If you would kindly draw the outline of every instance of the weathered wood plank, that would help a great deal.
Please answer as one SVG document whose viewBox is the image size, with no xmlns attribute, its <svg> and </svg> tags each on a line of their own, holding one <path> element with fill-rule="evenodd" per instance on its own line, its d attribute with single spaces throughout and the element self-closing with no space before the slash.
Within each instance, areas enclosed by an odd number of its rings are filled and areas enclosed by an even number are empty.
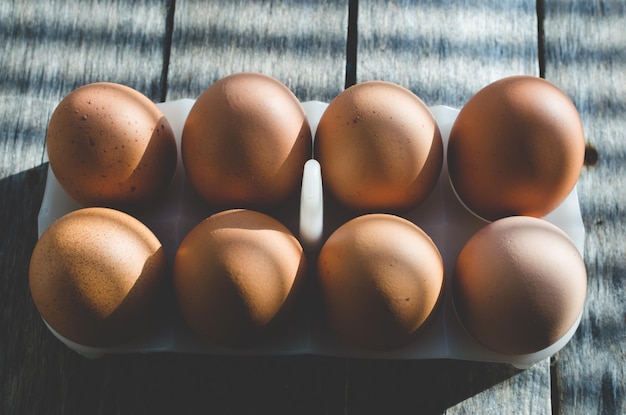
<svg viewBox="0 0 626 415">
<path fill-rule="evenodd" d="M 251 1 L 223 1 L 205 2 L 196 0 L 177 3 L 168 82 L 168 100 L 183 98 L 194 98 L 215 81 L 233 73 L 248 71 L 261 72 L 274 77 L 286 84 L 301 101 L 314 100 L 330 100 L 344 88 L 346 57 L 346 40 L 348 9 L 346 2 L 330 0 L 311 2 L 299 0 L 287 0 L 275 2 Z"/>
<path fill-rule="evenodd" d="M 3 131 L 8 132 L 2 136 L 1 148 L 0 178 L 42 163 L 46 124 L 51 113 L 62 97 L 78 86 L 97 81 L 109 81 L 123 83 L 136 89 L 157 101 L 163 94 L 161 76 L 163 72 L 166 2 L 140 2 L 132 6 L 121 3 L 111 5 L 94 1 L 44 2 L 27 3 L 16 1 L 4 1 L 0 6 L 0 21 L 2 44 L 0 67 L 0 107 L 2 111 Z"/>
<path fill-rule="evenodd" d="M 622 278 L 625 271 L 626 192 L 624 188 L 626 145 L 623 138 L 626 116 L 625 2 L 606 0 L 595 2 L 545 0 L 545 76 L 569 92 L 581 112 L 590 146 L 597 151 L 598 161 L 584 170 L 579 192 L 588 233 L 586 255 L 590 283 L 587 310 L 577 336 L 558 355 L 553 370 L 554 401 L 550 402 L 550 368 L 548 360 L 524 372 L 505 365 L 450 361 L 369 361 L 311 357 L 267 358 L 229 358 L 175 355 L 113 356 L 93 361 L 85 360 L 61 345 L 43 326 L 31 302 L 27 284 L 27 264 L 36 236 L 36 221 L 45 175 L 44 135 L 49 116 L 61 97 L 79 85 L 103 79 L 133 86 L 156 101 L 196 96 L 215 79 L 242 70 L 264 71 L 288 84 L 301 100 L 330 100 L 344 87 L 347 2 L 287 0 L 276 2 L 175 2 L 169 0 L 126 3 L 90 1 L 43 2 L 10 0 L 0 2 L 0 413 L 190 413 L 200 408 L 213 412 L 334 413 L 549 413 L 551 404 L 559 414 L 625 413 L 625 303 Z M 387 79 L 409 87 L 428 103 L 461 106 L 476 90 L 494 79 L 514 73 L 539 74 L 535 2 L 514 0 L 505 2 L 360 2 L 358 80 Z M 171 58 L 167 45 L 172 24 L 174 28 Z"/>
<path fill-rule="evenodd" d="M 274 77 L 287 85 L 301 101 L 315 100 L 328 101 L 344 88 L 348 7 L 344 1 L 309 2 L 298 0 L 269 1 L 223 1 L 210 2 L 194 1 L 176 2 L 168 78 L 167 100 L 196 97 L 215 81 L 230 74 L 247 71 L 261 72 Z M 183 401 L 191 389 L 203 397 L 197 407 L 218 413 L 343 413 L 346 365 L 345 360 L 311 356 L 285 357 L 228 358 L 195 356 L 186 361 L 190 368 L 199 365 L 199 369 L 193 369 L 191 377 L 181 376 L 172 389 L 177 401 Z"/>
<path fill-rule="evenodd" d="M 85 399 L 99 395 L 104 388 L 114 391 L 104 395 L 118 405 L 115 395 L 129 383 L 107 385 L 114 367 L 108 365 L 102 378 L 83 387 L 89 377 L 80 368 L 89 364 L 59 343 L 46 329 L 33 306 L 28 287 L 28 263 L 37 235 L 37 216 L 42 197 L 47 167 L 44 147 L 45 133 L 49 117 L 61 98 L 73 89 L 86 83 L 105 80 L 126 84 L 157 100 L 163 97 L 162 77 L 165 52 L 167 1 L 112 2 L 86 1 L 36 1 L 2 0 L 0 7 L 0 413 L 69 413 L 73 398 Z M 99 402 L 89 403 L 81 413 L 100 413 L 96 407 Z M 84 397 L 75 394 L 77 390 L 87 391 Z"/>
<path fill-rule="evenodd" d="M 391 2 L 359 1 L 357 75 L 359 81 L 379 79 L 395 82 L 412 90 L 429 105 L 441 104 L 460 107 L 478 90 L 494 80 L 513 74 L 539 75 L 537 25 L 535 0 L 486 1 L 468 0 L 463 2 L 403 0 Z"/>
<path fill-rule="evenodd" d="M 437 2 L 433 1 L 359 2 L 357 70 L 357 81 L 380 79 L 397 83 L 410 89 L 429 105 L 443 104 L 459 108 L 478 90 L 492 81 L 513 74 L 539 75 L 538 42 L 538 25 L 535 1 L 513 0 L 504 2 L 494 1 Z M 387 363 L 379 362 L 375 372 L 367 373 L 371 363 L 356 362 L 351 365 L 347 387 L 355 396 L 348 394 L 349 408 L 362 408 L 372 394 L 386 403 L 405 402 L 400 413 L 416 412 L 418 408 L 430 413 L 462 414 L 485 413 L 551 414 L 550 377 L 549 361 L 545 360 L 526 371 L 517 371 L 506 365 L 450 361 Z M 377 379 L 384 379 L 385 388 L 380 387 Z"/>
<path fill-rule="evenodd" d="M 579 185 L 581 207 L 587 233 L 585 254 L 589 283 L 586 310 L 577 335 L 556 357 L 555 375 L 559 398 L 558 411 L 564 414 L 626 414 L 626 295 L 623 278 L 626 274 L 626 144 L 624 137 L 626 125 L 626 3 L 622 1 L 559 1 L 545 0 L 546 78 L 559 86 L 571 96 L 581 115 L 590 151 L 589 164 L 583 171 Z"/>
<path fill-rule="evenodd" d="M 365 413 L 424 414 L 491 414 L 495 415 L 513 413 L 527 414 L 550 413 L 545 407 L 545 397 L 521 402 L 515 396 L 534 393 L 542 396 L 549 392 L 549 379 L 544 375 L 548 367 L 543 362 L 525 371 L 521 371 L 508 365 L 485 363 L 477 367 L 476 363 L 451 360 L 417 361 L 395 361 L 370 360 L 366 361 L 351 361 L 349 367 L 349 377 L 346 392 L 348 413 L 361 414 Z"/>
<path fill-rule="evenodd" d="M 2 240 L 0 264 L 2 271 L 0 342 L 0 413 L 142 413 L 191 412 L 201 407 L 213 412 L 335 413 L 343 409 L 345 361 L 321 358 L 230 358 L 174 355 L 112 356 L 88 362 L 60 344 L 44 327 L 33 306 L 27 287 L 28 258 L 36 239 L 36 221 L 45 175 L 44 135 L 49 116 L 63 95 L 80 85 L 102 79 L 132 86 L 157 101 L 166 98 L 164 62 L 169 60 L 167 27 L 174 24 L 172 2 L 127 4 L 91 2 L 66 2 L 60 9 L 46 3 L 2 2 L 1 9 L 2 73 L 0 77 L 2 108 L 2 175 L 0 179 Z M 347 5 L 323 2 L 313 7 L 302 2 L 265 3 L 179 3 L 180 49 L 188 52 L 193 43 L 201 53 L 185 60 L 175 53 L 171 61 L 186 64 L 177 73 L 175 63 L 170 74 L 171 98 L 195 95 L 217 77 L 241 70 L 264 71 L 284 81 L 302 100 L 327 99 L 343 88 Z M 195 89 L 177 83 L 181 74 L 198 83 Z M 215 58 L 219 53 L 224 60 L 207 64 L 203 57 Z M 223 28 L 218 34 L 204 23 L 209 22 Z M 190 21 L 203 18 L 194 27 Z M 193 16 L 185 17 L 185 6 Z M 206 39 L 210 48 L 202 49 Z"/>
</svg>

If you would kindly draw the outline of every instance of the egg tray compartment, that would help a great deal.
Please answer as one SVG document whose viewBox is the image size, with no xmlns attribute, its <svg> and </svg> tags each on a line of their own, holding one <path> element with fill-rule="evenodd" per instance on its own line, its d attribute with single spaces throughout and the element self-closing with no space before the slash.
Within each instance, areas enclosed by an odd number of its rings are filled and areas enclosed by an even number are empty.
<svg viewBox="0 0 626 415">
<path fill-rule="evenodd" d="M 552 355 L 565 346 L 577 329 L 582 315 L 562 338 L 547 348 L 536 353 L 520 355 L 507 355 L 494 352 L 482 346 L 467 333 L 456 314 L 452 303 L 451 292 L 452 271 L 458 254 L 468 239 L 487 223 L 470 212 L 457 198 L 450 184 L 445 157 L 448 137 L 459 110 L 445 106 L 432 106 L 431 110 L 440 128 L 444 145 L 444 162 L 442 172 L 436 185 L 429 197 L 415 209 L 401 216 L 421 227 L 432 239 L 440 251 L 445 267 L 445 290 L 442 302 L 427 326 L 409 344 L 386 351 L 367 351 L 346 346 L 332 331 L 326 321 L 318 301 L 299 308 L 291 320 L 260 344 L 247 348 L 228 348 L 213 344 L 194 335 L 177 312 L 174 304 L 165 305 L 166 315 L 153 327 L 148 328 L 129 343 L 113 347 L 88 347 L 73 342 L 58 334 L 46 323 L 49 330 L 68 347 L 86 357 L 95 358 L 106 354 L 166 352 L 225 355 L 292 355 L 307 354 L 364 358 L 403 359 L 452 359 L 509 363 L 519 368 L 526 368 Z M 180 154 L 180 141 L 185 120 L 195 101 L 189 98 L 157 104 L 172 126 L 178 144 L 178 161 L 175 176 L 162 201 L 152 209 L 134 215 L 149 227 L 161 241 L 171 263 L 178 246 L 189 230 L 212 213 L 191 188 L 186 178 Z M 319 164 L 312 158 L 304 167 L 299 207 L 297 203 L 289 205 L 297 212 L 284 212 L 286 217 L 296 218 L 297 223 L 290 227 L 308 251 L 307 261 L 315 261 L 318 248 L 329 231 L 323 227 L 334 229 L 342 223 L 331 224 L 333 215 L 324 199 Z M 67 213 L 81 207 L 66 194 L 49 168 L 46 185 L 38 220 L 39 236 L 55 220 Z M 583 255 L 585 233 L 575 187 L 562 204 L 544 218 L 565 231 Z M 316 100 L 303 103 L 314 137 L 319 120 L 328 104 Z"/>
</svg>

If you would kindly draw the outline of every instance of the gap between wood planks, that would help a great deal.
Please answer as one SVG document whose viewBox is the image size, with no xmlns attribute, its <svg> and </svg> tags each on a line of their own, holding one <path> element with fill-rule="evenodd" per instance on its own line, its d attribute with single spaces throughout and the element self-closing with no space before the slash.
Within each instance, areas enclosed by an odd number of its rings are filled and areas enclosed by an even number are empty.
<svg viewBox="0 0 626 415">
<path fill-rule="evenodd" d="M 160 102 L 164 102 L 167 96 L 168 84 L 169 67 L 171 52 L 173 38 L 175 10 L 176 0 L 170 0 L 166 7 L 167 11 L 165 25 L 166 25 L 165 36 L 165 44 L 163 50 L 163 67 L 161 75 L 160 84 L 161 94 L 159 98 Z"/>
<path fill-rule="evenodd" d="M 348 8 L 349 8 L 346 47 L 345 83 L 343 88 L 348 88 L 356 83 L 357 73 L 357 55 L 358 33 L 357 25 L 358 19 L 358 0 L 348 0 Z M 167 96 L 169 67 L 173 37 L 175 12 L 176 8 L 176 0 L 169 0 L 166 6 L 165 37 L 165 44 L 163 50 L 163 54 L 162 71 L 160 81 L 160 95 L 157 99 L 161 102 L 165 102 Z"/>
<path fill-rule="evenodd" d="M 347 88 L 355 84 L 357 76 L 357 57 L 358 35 L 358 0 L 349 0 L 348 16 L 348 20 L 346 52 L 346 63 L 345 86 Z"/>
<path fill-rule="evenodd" d="M 545 28 L 544 24 L 545 16 L 545 0 L 536 0 L 537 30 L 537 49 L 539 77 L 545 78 L 545 63 L 546 59 L 545 42 Z M 550 363 L 549 367 L 550 371 L 550 393 L 551 411 L 553 415 L 557 415 L 561 414 L 560 402 L 561 396 L 561 386 L 559 382 L 558 367 L 558 360 L 555 355 L 550 358 Z"/>
</svg>

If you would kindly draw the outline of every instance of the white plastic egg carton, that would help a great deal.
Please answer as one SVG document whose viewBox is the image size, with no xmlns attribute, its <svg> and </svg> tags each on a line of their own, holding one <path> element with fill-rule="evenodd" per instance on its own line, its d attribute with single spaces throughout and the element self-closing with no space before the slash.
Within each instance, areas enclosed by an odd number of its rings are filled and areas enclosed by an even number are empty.
<svg viewBox="0 0 626 415">
<path fill-rule="evenodd" d="M 290 355 L 307 354 L 392 359 L 454 359 L 509 363 L 519 368 L 526 368 L 556 353 L 571 339 L 580 322 L 580 318 L 561 339 L 549 347 L 536 353 L 523 355 L 506 355 L 493 352 L 483 347 L 466 332 L 455 313 L 451 298 L 451 274 L 458 254 L 467 240 L 486 223 L 468 211 L 457 199 L 450 185 L 444 153 L 444 165 L 438 183 L 427 199 L 414 210 L 403 216 L 421 227 L 435 242 L 443 258 L 446 272 L 446 283 L 443 301 L 431 322 L 411 343 L 397 349 L 376 352 L 359 350 L 347 346 L 338 339 L 326 323 L 319 307 L 305 307 L 296 318 L 279 333 L 259 346 L 242 349 L 231 349 L 212 344 L 195 336 L 176 313 L 170 313 L 160 325 L 147 330 L 131 342 L 120 346 L 106 348 L 88 347 L 69 341 L 47 326 L 63 343 L 80 354 L 92 358 L 117 353 L 173 352 L 224 355 Z M 158 236 L 171 261 L 180 242 L 191 228 L 212 213 L 197 197 L 187 182 L 180 155 L 180 140 L 185 120 L 194 102 L 190 98 L 158 104 L 174 130 L 179 148 L 179 156 L 176 174 L 163 203 L 146 213 L 135 215 Z M 300 204 L 298 237 L 307 251 L 314 252 L 322 244 L 325 220 L 323 194 L 320 165 L 312 158 L 306 163 L 303 175 Z M 49 168 L 46 186 L 38 221 L 39 235 L 56 219 L 73 210 L 80 208 L 63 190 Z M 544 219 L 565 230 L 583 255 L 585 233 L 575 188 L 565 201 Z M 446 149 L 449 133 L 459 111 L 446 106 L 435 106 L 430 108 L 439 126 Z M 327 104 L 315 101 L 303 102 L 313 135 Z M 308 257 L 308 261 L 315 261 L 316 257 Z"/>
</svg>

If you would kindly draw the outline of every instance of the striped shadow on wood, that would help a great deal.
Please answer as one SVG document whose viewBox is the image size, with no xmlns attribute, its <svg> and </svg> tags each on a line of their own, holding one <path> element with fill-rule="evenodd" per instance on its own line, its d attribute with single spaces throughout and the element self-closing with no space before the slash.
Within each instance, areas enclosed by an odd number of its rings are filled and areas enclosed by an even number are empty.
<svg viewBox="0 0 626 415">
<path fill-rule="evenodd" d="M 624 327 L 626 320 L 626 292 L 623 287 L 626 269 L 626 3 L 622 1 L 603 0 L 598 2 L 545 0 L 545 22 L 546 78 L 561 87 L 573 100 L 581 114 L 590 156 L 579 182 L 579 192 L 584 222 L 587 233 L 585 255 L 589 281 L 587 302 L 581 325 L 575 337 L 557 356 L 554 367 L 555 412 L 565 414 L 626 414 L 626 334 Z"/>
<path fill-rule="evenodd" d="M 425 1 L 409 0 L 394 2 L 370 1 L 359 1 L 358 26 L 357 77 L 359 81 L 378 79 L 394 82 L 410 89 L 428 105 L 448 105 L 459 108 L 478 90 L 497 79 L 514 74 L 539 75 L 538 28 L 537 8 L 534 0 L 484 1 Z M 353 362 L 348 380 L 348 407 L 360 408 L 372 396 L 389 405 L 404 401 L 403 413 L 418 412 L 456 414 L 494 414 L 509 413 L 534 415 L 551 413 L 550 374 L 549 360 L 545 360 L 526 371 L 516 371 L 505 365 L 453 361 L 445 362 L 406 362 L 380 365 L 368 377 L 362 372 L 372 365 L 368 362 Z M 385 388 L 377 388 L 375 379 L 385 379 Z"/>
<path fill-rule="evenodd" d="M 346 42 L 348 7 L 346 2 L 328 0 L 317 2 L 310 2 L 302 0 L 288 0 L 272 2 L 254 1 L 229 1 L 225 0 L 208 2 L 196 0 L 176 3 L 173 38 L 168 79 L 168 100 L 184 98 L 195 98 L 212 83 L 221 78 L 236 72 L 251 71 L 261 72 L 274 77 L 287 85 L 301 101 L 316 100 L 328 101 L 343 89 L 346 58 Z"/>
</svg>

